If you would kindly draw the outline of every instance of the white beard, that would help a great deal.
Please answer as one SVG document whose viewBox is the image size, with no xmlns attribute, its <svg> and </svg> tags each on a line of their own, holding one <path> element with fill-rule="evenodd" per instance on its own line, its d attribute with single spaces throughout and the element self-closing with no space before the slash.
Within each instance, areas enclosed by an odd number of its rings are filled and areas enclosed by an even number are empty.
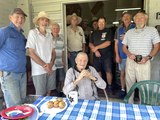
<svg viewBox="0 0 160 120">
<path fill-rule="evenodd" d="M 146 24 L 136 24 L 136 28 L 138 29 L 142 29 L 145 25 Z"/>
</svg>

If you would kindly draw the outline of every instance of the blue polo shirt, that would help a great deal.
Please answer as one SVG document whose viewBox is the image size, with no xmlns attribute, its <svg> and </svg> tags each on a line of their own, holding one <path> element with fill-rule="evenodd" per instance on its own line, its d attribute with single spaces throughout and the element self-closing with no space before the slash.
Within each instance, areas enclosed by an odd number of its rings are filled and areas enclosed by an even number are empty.
<svg viewBox="0 0 160 120">
<path fill-rule="evenodd" d="M 131 23 L 127 29 L 125 28 L 123 24 L 117 29 L 115 39 L 118 39 L 118 48 L 119 54 L 121 59 L 126 59 L 127 57 L 127 55 L 123 52 L 122 48 L 123 44 L 122 45 L 121 35 L 125 34 L 129 29 L 135 28 L 135 24 Z"/>
<path fill-rule="evenodd" d="M 12 23 L 10 23 L 9 26 L 1 28 L 0 29 L 0 71 L 5 71 L 19 73 L 24 73 L 26 70 L 26 54 L 25 56 L 26 51 L 25 48 L 26 40 L 23 34 L 22 35 L 23 30 L 19 31 L 17 30 L 16 26 Z"/>
</svg>

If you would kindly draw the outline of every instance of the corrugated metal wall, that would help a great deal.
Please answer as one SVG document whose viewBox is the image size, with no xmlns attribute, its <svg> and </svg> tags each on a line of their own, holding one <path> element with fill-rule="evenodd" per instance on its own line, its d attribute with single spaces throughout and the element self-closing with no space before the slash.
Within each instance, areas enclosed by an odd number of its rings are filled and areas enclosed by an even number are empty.
<svg viewBox="0 0 160 120">
<path fill-rule="evenodd" d="M 31 0 L 31 4 L 30 2 L 32 8 L 30 9 L 32 10 L 31 13 L 32 19 L 39 13 L 37 12 L 43 11 L 47 11 L 45 12 L 49 13 L 50 18 L 54 20 L 56 22 L 60 24 L 61 29 L 61 33 L 66 33 L 65 24 L 65 17 L 66 17 L 64 13 L 63 15 L 63 8 L 62 3 L 73 3 L 77 1 L 80 2 L 94 1 L 95 3 L 95 0 Z M 66 57 L 67 55 L 67 46 L 66 37 L 64 34 L 65 38 L 65 49 Z M 67 62 L 67 56 L 66 58 L 65 56 L 66 60 L 66 64 Z M 33 23 L 32 26 L 33 27 L 34 27 Z"/>
<path fill-rule="evenodd" d="M 41 11 L 45 11 L 49 14 L 50 18 L 54 20 L 54 21 L 59 23 L 61 27 L 62 25 L 62 11 L 61 4 L 61 0 L 33 0 L 31 1 L 32 7 L 32 13 L 31 11 L 32 20 L 36 15 L 37 17 L 37 14 Z M 33 27 L 33 24 L 32 25 Z"/>
<path fill-rule="evenodd" d="M 81 2 L 92 1 L 96 1 L 94 0 L 31 0 L 32 10 L 31 14 L 32 18 L 38 14 L 38 12 L 43 11 L 47 11 L 45 12 L 49 13 L 49 15 L 51 18 L 52 19 L 56 22 L 58 22 L 60 25 L 62 29 L 63 25 L 62 27 L 63 22 L 63 18 L 62 20 L 63 16 L 62 3 L 73 2 L 73 3 L 77 1 Z M 61 31 L 62 33 L 64 32 L 62 31 Z M 32 25 L 33 27 L 33 24 Z"/>
<path fill-rule="evenodd" d="M 17 0 L 0 0 L 0 27 L 1 27 L 5 26 L 9 24 L 9 20 L 8 16 L 10 12 L 13 8 L 17 7 Z"/>
</svg>

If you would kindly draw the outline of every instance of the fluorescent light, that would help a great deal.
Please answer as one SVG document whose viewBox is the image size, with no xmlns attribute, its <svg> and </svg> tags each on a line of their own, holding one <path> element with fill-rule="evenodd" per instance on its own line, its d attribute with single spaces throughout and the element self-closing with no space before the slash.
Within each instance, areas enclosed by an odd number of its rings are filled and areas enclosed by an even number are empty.
<svg viewBox="0 0 160 120">
<path fill-rule="evenodd" d="M 136 10 L 140 10 L 142 8 L 124 8 L 122 9 L 115 9 L 115 11 L 123 11 Z"/>
<path fill-rule="evenodd" d="M 115 25 L 119 24 L 119 22 L 117 21 L 114 22 L 111 23 Z"/>
</svg>

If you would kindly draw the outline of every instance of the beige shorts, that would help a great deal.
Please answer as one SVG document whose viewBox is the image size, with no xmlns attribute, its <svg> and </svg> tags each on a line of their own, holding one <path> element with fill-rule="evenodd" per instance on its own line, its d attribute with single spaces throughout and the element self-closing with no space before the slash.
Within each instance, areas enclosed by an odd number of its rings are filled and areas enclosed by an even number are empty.
<svg viewBox="0 0 160 120">
<path fill-rule="evenodd" d="M 50 75 L 47 74 L 47 73 L 40 75 L 33 76 L 33 83 L 35 87 L 36 93 L 36 95 L 44 95 L 51 90 L 55 90 L 56 88 L 56 71 L 55 71 Z"/>
</svg>

